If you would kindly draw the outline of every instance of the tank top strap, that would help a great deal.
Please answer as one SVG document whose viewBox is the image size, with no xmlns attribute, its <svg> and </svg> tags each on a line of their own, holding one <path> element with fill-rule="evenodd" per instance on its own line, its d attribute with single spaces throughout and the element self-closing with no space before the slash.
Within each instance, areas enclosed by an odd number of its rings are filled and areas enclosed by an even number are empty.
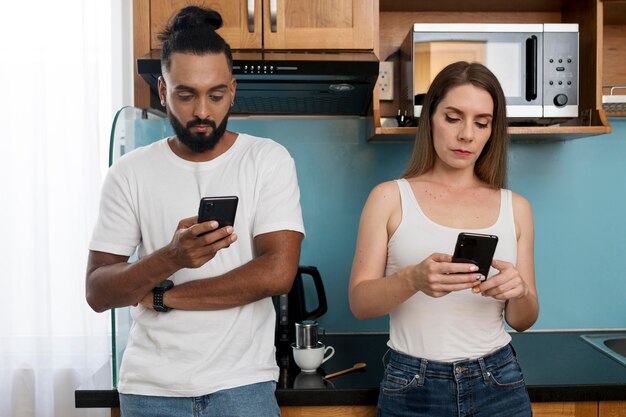
<svg viewBox="0 0 626 417">
<path fill-rule="evenodd" d="M 404 177 L 399 179 L 395 180 L 398 186 L 400 193 L 402 213 L 403 213 L 403 219 L 405 213 L 409 213 L 414 211 L 412 206 L 415 199 L 412 190 L 408 182 Z"/>
<path fill-rule="evenodd" d="M 516 234 L 514 216 L 512 196 L 513 194 L 511 190 L 501 188 L 501 207 L 500 218 L 503 225 L 510 225 L 514 237 Z"/>
</svg>

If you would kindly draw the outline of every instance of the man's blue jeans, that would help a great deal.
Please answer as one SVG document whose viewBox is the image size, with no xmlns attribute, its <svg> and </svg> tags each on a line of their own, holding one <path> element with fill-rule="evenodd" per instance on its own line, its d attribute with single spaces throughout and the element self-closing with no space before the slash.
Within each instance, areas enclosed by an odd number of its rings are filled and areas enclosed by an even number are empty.
<svg viewBox="0 0 626 417">
<path fill-rule="evenodd" d="M 528 417 L 532 416 L 531 405 L 521 370 L 511 346 L 508 345 L 483 358 L 452 363 L 435 362 L 413 357 L 390 350 L 389 359 L 381 385 L 378 406 L 378 417 L 385 417 Z"/>
<path fill-rule="evenodd" d="M 121 417 L 280 417 L 280 411 L 275 398 L 275 392 L 276 382 L 269 381 L 220 391 L 211 394 L 198 397 L 167 397 L 120 394 Z"/>
</svg>

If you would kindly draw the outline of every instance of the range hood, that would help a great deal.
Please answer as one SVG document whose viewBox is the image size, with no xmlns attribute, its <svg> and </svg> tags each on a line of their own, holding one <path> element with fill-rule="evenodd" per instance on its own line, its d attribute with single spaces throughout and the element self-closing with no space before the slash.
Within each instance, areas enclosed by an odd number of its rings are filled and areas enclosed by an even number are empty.
<svg viewBox="0 0 626 417">
<path fill-rule="evenodd" d="M 244 115 L 365 115 L 372 100 L 372 93 L 378 74 L 379 62 L 374 53 L 365 52 L 233 52 L 233 75 L 237 81 L 237 90 L 235 102 L 230 113 Z M 160 51 L 156 50 L 137 60 L 138 73 L 150 84 L 151 106 L 157 109 L 163 109 L 158 98 L 157 81 L 161 74 L 160 59 Z"/>
</svg>

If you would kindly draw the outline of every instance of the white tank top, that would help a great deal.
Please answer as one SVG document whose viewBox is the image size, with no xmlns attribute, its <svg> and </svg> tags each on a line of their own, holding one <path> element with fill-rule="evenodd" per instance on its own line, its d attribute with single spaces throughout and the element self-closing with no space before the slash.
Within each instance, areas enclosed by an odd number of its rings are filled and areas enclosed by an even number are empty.
<svg viewBox="0 0 626 417">
<path fill-rule="evenodd" d="M 412 356 L 435 361 L 452 362 L 465 359 L 475 359 L 490 353 L 508 344 L 511 338 L 504 328 L 503 316 L 504 302 L 472 293 L 470 289 L 451 293 L 443 297 L 433 298 L 420 291 L 390 312 L 390 333 L 389 348 Z M 512 194 L 510 190 L 501 189 L 499 216 L 495 224 L 483 229 L 460 229 L 443 226 L 432 221 L 422 211 L 408 182 L 404 179 L 396 180 L 400 191 L 402 210 L 402 221 L 388 243 L 388 251 L 385 275 L 390 275 L 407 266 L 419 263 L 436 251 L 452 255 L 458 234 L 463 231 L 497 235 L 499 239 L 494 258 L 516 264 L 517 254 L 517 244 L 512 203 Z M 491 268 L 489 277 L 499 272 Z"/>
</svg>

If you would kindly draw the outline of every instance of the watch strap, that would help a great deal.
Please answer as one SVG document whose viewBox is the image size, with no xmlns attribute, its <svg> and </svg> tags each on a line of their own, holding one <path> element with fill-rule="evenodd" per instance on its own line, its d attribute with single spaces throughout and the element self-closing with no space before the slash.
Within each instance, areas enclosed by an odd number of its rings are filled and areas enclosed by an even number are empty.
<svg viewBox="0 0 626 417">
<path fill-rule="evenodd" d="M 165 286 L 159 285 L 153 289 L 153 310 L 160 312 L 167 312 L 172 309 L 164 304 L 164 293 L 172 287 L 173 283 Z M 168 284 L 172 282 L 170 280 Z"/>
</svg>

